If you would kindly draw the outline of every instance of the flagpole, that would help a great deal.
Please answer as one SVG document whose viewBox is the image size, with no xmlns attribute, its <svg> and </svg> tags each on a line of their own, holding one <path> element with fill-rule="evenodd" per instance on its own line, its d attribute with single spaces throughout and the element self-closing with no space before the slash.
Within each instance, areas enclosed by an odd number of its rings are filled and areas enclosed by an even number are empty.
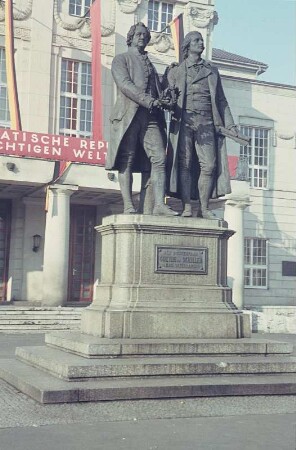
<svg viewBox="0 0 296 450">
<path fill-rule="evenodd" d="M 165 26 L 166 27 L 162 29 L 159 33 L 163 33 L 163 32 L 172 25 L 170 24 L 174 21 L 171 22 Z"/>
</svg>

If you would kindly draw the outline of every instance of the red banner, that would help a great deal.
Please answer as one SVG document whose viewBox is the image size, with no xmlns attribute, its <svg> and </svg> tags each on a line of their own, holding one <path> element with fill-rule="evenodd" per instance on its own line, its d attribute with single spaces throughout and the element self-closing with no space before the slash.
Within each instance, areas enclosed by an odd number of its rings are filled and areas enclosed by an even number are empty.
<svg viewBox="0 0 296 450">
<path fill-rule="evenodd" d="M 93 133 L 93 138 L 97 140 L 103 139 L 102 101 L 101 62 L 101 4 L 100 0 L 95 0 L 90 8 L 91 29 L 92 43 L 92 83 L 93 115 L 92 119 Z"/>
<path fill-rule="evenodd" d="M 9 105 L 10 117 L 11 126 L 15 129 L 20 130 L 22 129 L 21 124 L 18 95 L 16 75 L 15 68 L 15 62 L 14 55 L 15 51 L 14 46 L 14 37 L 13 14 L 13 0 L 6 0 L 5 5 L 5 45 L 6 67 L 7 87 L 8 101 Z"/>
<path fill-rule="evenodd" d="M 228 162 L 230 175 L 231 179 L 234 179 L 236 175 L 238 162 L 239 161 L 239 157 L 235 156 L 228 156 Z"/>
<path fill-rule="evenodd" d="M 87 138 L 79 138 L 60 135 L 54 135 L 12 130 L 8 129 L 0 129 L 0 154 L 4 155 L 39 159 L 43 159 L 55 161 L 64 161 L 97 165 L 104 166 L 108 144 L 106 141 L 98 140 L 94 140 Z"/>
</svg>

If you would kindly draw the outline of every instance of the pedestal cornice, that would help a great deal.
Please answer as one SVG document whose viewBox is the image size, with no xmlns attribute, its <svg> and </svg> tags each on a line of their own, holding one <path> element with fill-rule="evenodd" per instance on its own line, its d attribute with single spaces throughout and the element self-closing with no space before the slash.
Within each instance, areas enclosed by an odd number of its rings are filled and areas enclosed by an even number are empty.
<svg viewBox="0 0 296 450">
<path fill-rule="evenodd" d="M 226 221 L 220 220 L 211 220 L 191 218 L 174 217 L 145 215 L 125 215 L 121 214 L 105 217 L 102 225 L 95 227 L 97 231 L 104 235 L 115 232 L 117 233 L 130 232 L 150 234 L 151 233 L 163 233 L 167 235 L 174 235 L 181 232 L 184 235 L 194 235 L 197 231 L 202 236 L 215 236 L 227 239 L 235 233 L 228 229 Z"/>
<path fill-rule="evenodd" d="M 252 203 L 249 198 L 250 197 L 238 197 L 234 196 L 227 199 L 226 204 L 228 206 L 230 206 L 244 210 L 252 204 Z"/>
</svg>

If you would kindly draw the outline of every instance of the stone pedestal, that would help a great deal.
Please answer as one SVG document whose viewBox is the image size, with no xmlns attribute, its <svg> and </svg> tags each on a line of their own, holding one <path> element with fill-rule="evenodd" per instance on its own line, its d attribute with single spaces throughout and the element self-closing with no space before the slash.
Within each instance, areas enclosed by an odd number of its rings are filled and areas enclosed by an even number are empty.
<svg viewBox="0 0 296 450">
<path fill-rule="evenodd" d="M 255 338 L 249 339 L 250 331 L 249 315 L 245 316 L 232 304 L 231 293 L 226 281 L 227 242 L 232 233 L 223 221 L 207 221 L 202 219 L 130 215 L 116 215 L 105 218 L 98 229 L 102 237 L 102 280 L 97 289 L 94 304 L 82 312 L 82 332 L 59 332 L 46 335 L 46 346 L 16 348 L 16 360 L 0 360 L 0 377 L 41 403 L 55 403 L 139 399 L 178 399 L 195 398 L 197 411 L 203 401 L 218 408 L 218 414 L 224 414 L 224 397 L 230 397 L 236 412 L 242 410 L 253 396 L 259 402 L 274 404 L 273 396 L 293 396 L 294 406 L 296 358 L 291 357 L 292 345 Z M 284 412 L 291 412 L 290 405 Z"/>
<path fill-rule="evenodd" d="M 97 289 L 96 298 L 92 306 L 83 311 L 82 332 L 59 332 L 46 335 L 46 346 L 16 348 L 16 360 L 0 360 L 0 377 L 41 403 L 54 403 L 142 399 L 194 399 L 197 411 L 204 403 L 212 410 L 214 406 L 218 414 L 224 414 L 225 397 L 229 398 L 237 414 L 254 398 L 265 407 L 267 401 L 271 408 L 281 400 L 291 399 L 284 412 L 289 413 L 295 410 L 296 385 L 295 381 L 296 359 L 290 356 L 293 348 L 291 344 L 274 342 L 258 338 L 249 339 L 250 331 L 249 317 L 244 315 L 232 304 L 231 291 L 226 284 L 227 240 L 234 232 L 227 229 L 225 222 L 190 219 L 132 215 L 115 215 L 104 219 L 98 230 L 102 236 L 102 280 Z"/>
<path fill-rule="evenodd" d="M 188 218 L 165 217 L 138 215 L 116 215 L 105 218 L 102 225 L 96 228 L 102 237 L 102 275 L 93 304 L 82 313 L 81 332 L 107 338 L 161 339 L 170 338 L 233 338 L 250 337 L 249 317 L 238 311 L 232 302 L 230 289 L 227 285 L 227 240 L 233 233 L 223 221 Z"/>
</svg>

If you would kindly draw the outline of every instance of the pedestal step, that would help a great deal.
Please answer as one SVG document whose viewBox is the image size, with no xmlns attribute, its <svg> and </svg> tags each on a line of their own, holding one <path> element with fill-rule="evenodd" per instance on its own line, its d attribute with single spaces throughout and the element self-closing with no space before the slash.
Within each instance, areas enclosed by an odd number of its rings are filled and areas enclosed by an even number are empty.
<svg viewBox="0 0 296 450">
<path fill-rule="evenodd" d="M 43 403 L 56 403 L 112 400 L 204 397 L 204 401 L 211 398 L 221 406 L 221 397 L 230 396 L 240 405 L 246 397 L 257 396 L 264 399 L 273 395 L 290 396 L 295 400 L 296 388 L 296 358 L 289 355 L 293 349 L 292 345 L 260 338 L 248 339 L 203 340 L 199 339 L 102 339 L 74 332 L 55 332 L 46 335 L 47 346 L 29 347 L 20 347 L 16 349 L 17 360 L 0 360 L 0 377 L 26 394 Z"/>
<path fill-rule="evenodd" d="M 86 381 L 70 382 L 59 379 L 36 368 L 11 359 L 7 360 L 2 359 L 0 363 L 0 377 L 7 382 L 39 402 L 44 403 L 66 403 L 96 401 L 117 400 L 150 399 L 195 398 L 216 399 L 223 415 L 223 398 L 230 396 L 239 409 L 241 403 L 248 397 L 257 396 L 257 404 L 261 400 L 264 404 L 269 396 L 280 395 L 287 399 L 291 399 L 295 412 L 295 398 L 296 390 L 295 375 L 272 375 L 250 376 L 228 376 L 168 377 L 155 377 L 142 379 L 132 378 L 114 378 Z M 290 405 L 286 412 L 293 412 Z"/>
<path fill-rule="evenodd" d="M 293 350 L 293 345 L 288 343 L 272 341 L 260 338 L 224 339 L 106 339 L 88 335 L 73 331 L 67 332 L 57 332 L 47 333 L 45 337 L 46 344 L 89 358 L 106 356 L 159 355 L 194 355 L 198 356 L 219 355 L 246 355 L 250 354 L 255 355 L 290 354 Z"/>
<path fill-rule="evenodd" d="M 232 374 L 261 374 L 296 373 L 296 358 L 279 356 L 231 356 L 202 357 L 194 356 L 139 357 L 119 358 L 106 358 L 88 359 L 49 347 L 39 346 L 41 347 L 17 347 L 16 356 L 27 363 L 49 372 L 58 377 L 70 380 L 112 377 L 138 377 L 203 375 Z"/>
</svg>

